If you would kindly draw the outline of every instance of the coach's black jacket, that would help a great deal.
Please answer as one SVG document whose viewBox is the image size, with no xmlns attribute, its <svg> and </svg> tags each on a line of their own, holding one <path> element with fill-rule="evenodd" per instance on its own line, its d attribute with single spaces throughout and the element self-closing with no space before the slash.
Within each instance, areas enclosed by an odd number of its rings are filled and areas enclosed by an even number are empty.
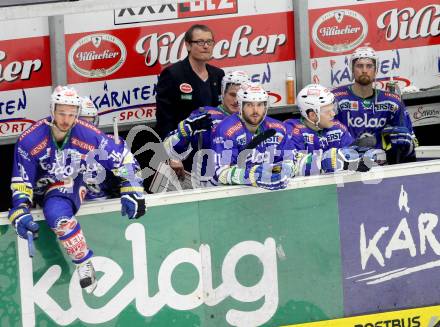
<svg viewBox="0 0 440 327">
<path fill-rule="evenodd" d="M 192 69 L 188 57 L 181 61 L 176 63 L 168 67 L 162 71 L 158 79 L 156 99 L 157 106 L 156 115 L 157 124 L 156 125 L 156 130 L 163 139 L 171 131 L 177 128 L 178 123 L 189 116 L 192 111 L 202 106 L 207 105 L 216 107 L 220 104 L 221 86 L 221 81 L 224 75 L 224 70 L 208 64 L 207 69 L 209 77 L 212 100 L 211 104 L 207 104 L 202 100 L 204 96 L 198 86 L 201 81 L 197 74 Z M 190 89 L 184 84 L 188 84 L 192 87 Z M 192 88 L 191 92 L 187 91 Z"/>
</svg>

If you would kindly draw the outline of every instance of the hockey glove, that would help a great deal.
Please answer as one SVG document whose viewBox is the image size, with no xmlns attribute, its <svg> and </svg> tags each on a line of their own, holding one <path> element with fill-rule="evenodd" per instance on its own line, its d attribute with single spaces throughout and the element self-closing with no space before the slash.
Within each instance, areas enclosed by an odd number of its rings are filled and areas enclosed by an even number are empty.
<svg viewBox="0 0 440 327">
<path fill-rule="evenodd" d="M 386 154 L 384 150 L 380 149 L 369 149 L 365 151 L 365 149 L 361 148 L 358 151 L 361 157 L 357 171 L 361 172 L 365 172 L 369 171 L 372 167 L 376 166 L 383 165 L 386 163 Z"/>
<path fill-rule="evenodd" d="M 282 177 L 285 176 L 288 178 L 293 178 L 296 174 L 296 165 L 294 161 L 290 160 L 286 160 L 279 163 L 275 164 L 272 170 L 272 172 L 276 173 L 280 173 Z"/>
<path fill-rule="evenodd" d="M 194 135 L 207 131 L 211 129 L 213 125 L 212 119 L 209 113 L 204 112 L 198 113 L 187 118 L 179 123 L 178 128 L 178 133 L 180 138 L 187 139 Z"/>
<path fill-rule="evenodd" d="M 24 206 L 20 206 L 9 211 L 8 217 L 15 229 L 18 236 L 24 239 L 28 239 L 28 231 L 30 231 L 33 235 L 34 240 L 38 237 L 39 225 L 34 221 L 32 216 L 28 208 Z"/>
<path fill-rule="evenodd" d="M 339 149 L 335 148 L 331 148 L 324 152 L 322 156 L 321 163 L 321 168 L 324 173 L 331 173 L 344 170 L 349 170 L 356 171 L 359 165 L 360 158 L 358 153 L 356 150 L 349 148 L 345 148 Z"/>
<path fill-rule="evenodd" d="M 397 152 L 397 150 L 401 151 L 404 156 L 408 155 L 413 151 L 414 147 L 413 139 L 411 134 L 407 127 L 401 126 L 388 126 L 390 127 L 385 127 L 382 131 L 383 150 L 387 151 L 391 150 L 393 152 Z"/>
<path fill-rule="evenodd" d="M 129 219 L 137 219 L 145 214 L 146 210 L 145 198 L 144 198 L 143 194 L 135 193 L 128 193 L 121 196 L 121 212 L 122 216 L 127 215 Z"/>
<path fill-rule="evenodd" d="M 279 172 L 283 169 L 277 168 L 277 166 L 270 164 L 263 164 L 259 165 L 256 165 L 251 168 L 249 172 L 249 180 L 251 185 L 259 187 L 270 190 L 274 190 L 283 189 L 287 187 L 288 181 L 288 176 Z"/>
</svg>

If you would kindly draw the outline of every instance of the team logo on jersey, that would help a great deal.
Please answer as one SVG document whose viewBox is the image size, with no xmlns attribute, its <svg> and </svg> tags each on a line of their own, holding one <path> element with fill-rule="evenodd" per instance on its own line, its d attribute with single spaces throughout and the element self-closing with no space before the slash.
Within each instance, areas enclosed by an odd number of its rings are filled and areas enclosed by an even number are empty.
<svg viewBox="0 0 440 327">
<path fill-rule="evenodd" d="M 75 42 L 70 49 L 68 55 L 68 62 L 71 68 L 78 74 L 84 77 L 91 78 L 100 78 L 108 76 L 120 69 L 126 60 L 127 52 L 124 43 L 119 39 L 113 35 L 101 33 L 86 35 Z"/>
<path fill-rule="evenodd" d="M 368 118 L 368 115 L 364 112 L 363 116 L 353 117 L 350 115 L 350 112 L 348 112 L 347 121 L 347 125 L 350 127 L 354 127 L 361 128 L 359 127 L 372 128 L 378 128 L 383 127 L 386 125 L 387 119 L 383 117 L 379 118 L 374 117 Z"/>
<path fill-rule="evenodd" d="M 305 143 L 310 144 L 314 144 L 314 134 L 307 133 L 303 133 L 304 141 Z"/>
<path fill-rule="evenodd" d="M 241 134 L 243 135 L 238 136 L 236 139 L 237 144 L 241 145 L 245 145 L 247 141 L 246 134 Z"/>
<path fill-rule="evenodd" d="M 390 101 L 385 101 L 381 102 L 377 102 L 375 105 L 375 111 L 385 111 L 394 112 L 398 110 L 398 107 L 394 102 Z"/>
<path fill-rule="evenodd" d="M 341 110 L 345 110 L 358 111 L 359 109 L 359 103 L 356 101 L 342 100 L 338 102 L 338 109 Z"/>
<path fill-rule="evenodd" d="M 37 155 L 43 150 L 47 147 L 48 142 L 48 138 L 45 138 L 45 139 L 35 146 L 30 152 L 31 156 L 35 156 Z"/>
<path fill-rule="evenodd" d="M 280 133 L 275 133 L 277 134 L 269 138 L 264 141 L 265 144 L 279 144 L 281 143 L 283 139 L 283 135 Z"/>
<path fill-rule="evenodd" d="M 339 130 L 336 130 L 328 132 L 326 136 L 326 140 L 329 142 L 333 142 L 338 141 L 341 139 L 342 132 Z"/>
<path fill-rule="evenodd" d="M 186 93 L 186 94 L 194 92 L 193 91 L 193 89 L 191 85 L 187 83 L 183 83 L 181 84 L 180 84 L 179 88 L 182 93 Z"/>
<path fill-rule="evenodd" d="M 366 20 L 362 15 L 355 11 L 347 9 L 336 9 L 328 12 L 320 16 L 313 25 L 312 32 L 312 39 L 318 47 L 325 51 L 336 53 L 340 53 L 351 50 L 362 44 L 368 33 L 368 24 Z"/>
<path fill-rule="evenodd" d="M 74 137 L 71 138 L 72 145 L 74 145 L 84 150 L 91 151 L 93 151 L 95 148 L 95 146 L 87 143 L 87 142 L 82 141 Z"/>
</svg>

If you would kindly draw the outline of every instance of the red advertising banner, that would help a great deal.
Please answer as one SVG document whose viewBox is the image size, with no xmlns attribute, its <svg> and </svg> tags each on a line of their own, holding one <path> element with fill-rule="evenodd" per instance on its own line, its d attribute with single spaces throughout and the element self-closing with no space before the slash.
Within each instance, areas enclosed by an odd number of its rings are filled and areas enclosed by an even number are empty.
<svg viewBox="0 0 440 327">
<path fill-rule="evenodd" d="M 51 71 L 50 48 L 50 43 L 49 36 L 24 38 L 0 41 L 0 91 L 5 91 L 21 89 L 26 89 L 51 85 Z"/>
<path fill-rule="evenodd" d="M 133 27 L 123 29 L 105 30 L 86 33 L 78 33 L 66 35 L 67 60 L 69 64 L 67 74 L 69 84 L 145 76 L 158 75 L 163 67 L 178 61 L 186 57 L 186 51 L 183 40 L 184 32 L 195 22 L 191 21 L 152 26 Z M 294 44 L 293 11 L 247 16 L 245 20 L 241 17 L 236 17 L 213 19 L 208 22 L 211 29 L 216 32 L 212 63 L 220 67 L 260 64 L 295 60 Z"/>
<path fill-rule="evenodd" d="M 323 8 L 309 10 L 309 16 L 311 47 L 311 57 L 315 58 L 346 54 L 351 52 L 360 45 L 368 44 L 378 51 L 436 45 L 440 44 L 440 4 L 429 0 L 412 1 L 408 0 L 380 2 L 373 5 L 368 3 L 348 6 L 341 6 L 337 8 Z"/>
</svg>

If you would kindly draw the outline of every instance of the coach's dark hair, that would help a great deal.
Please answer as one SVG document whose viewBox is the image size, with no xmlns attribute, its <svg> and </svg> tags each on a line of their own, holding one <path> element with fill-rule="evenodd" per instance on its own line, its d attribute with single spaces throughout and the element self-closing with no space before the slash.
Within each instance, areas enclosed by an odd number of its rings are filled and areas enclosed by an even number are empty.
<svg viewBox="0 0 440 327">
<path fill-rule="evenodd" d="M 196 24 L 194 25 L 193 25 L 185 32 L 184 41 L 188 43 L 190 43 L 192 40 L 193 35 L 193 31 L 197 29 L 201 30 L 205 32 L 210 32 L 213 38 L 214 38 L 214 34 L 211 29 L 207 26 L 202 24 Z"/>
</svg>

